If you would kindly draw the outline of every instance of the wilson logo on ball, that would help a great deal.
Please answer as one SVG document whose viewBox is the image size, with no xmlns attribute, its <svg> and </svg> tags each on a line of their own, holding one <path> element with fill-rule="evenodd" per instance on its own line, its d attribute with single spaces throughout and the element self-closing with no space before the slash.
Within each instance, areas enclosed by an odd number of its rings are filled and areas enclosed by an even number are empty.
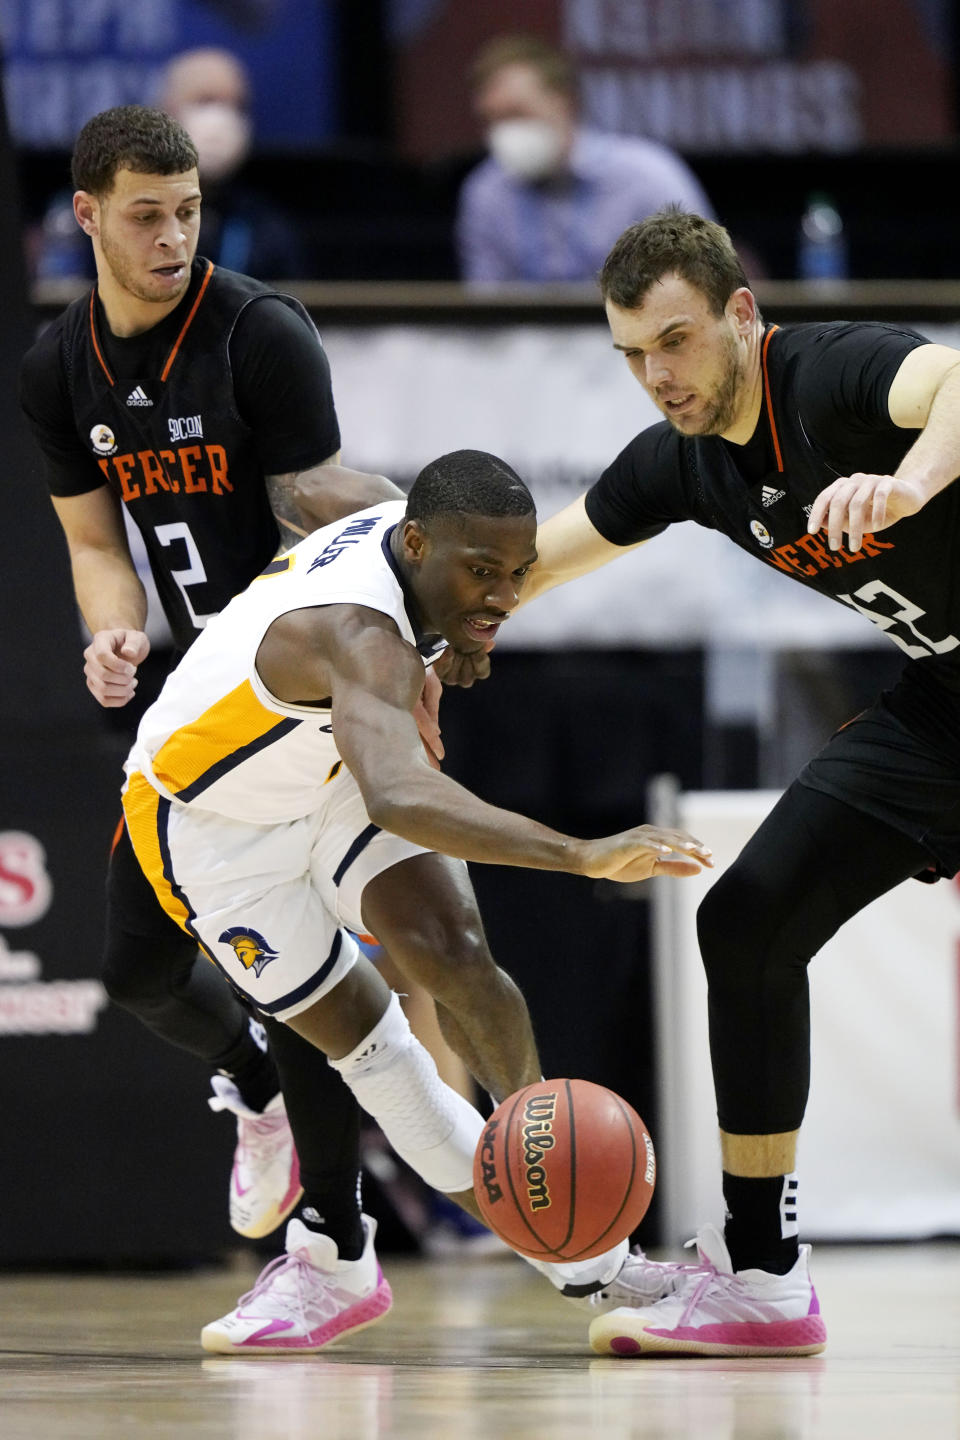
<svg viewBox="0 0 960 1440">
<path fill-rule="evenodd" d="M 553 1122 L 556 1108 L 557 1096 L 556 1092 L 531 1096 L 524 1106 L 524 1123 L 522 1131 L 526 1186 L 530 1209 L 535 1211 L 550 1207 L 551 1202 L 547 1185 L 547 1174 L 543 1162 L 544 1153 L 554 1147 Z"/>
</svg>

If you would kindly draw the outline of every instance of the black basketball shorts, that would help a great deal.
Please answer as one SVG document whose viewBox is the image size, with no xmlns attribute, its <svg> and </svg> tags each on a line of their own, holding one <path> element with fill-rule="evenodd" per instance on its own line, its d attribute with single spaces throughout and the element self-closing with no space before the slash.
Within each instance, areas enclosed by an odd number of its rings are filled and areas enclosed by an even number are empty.
<svg viewBox="0 0 960 1440">
<path fill-rule="evenodd" d="M 898 704 L 898 687 L 880 697 L 871 707 L 841 728 L 799 774 L 798 781 L 809 788 L 828 795 L 899 830 L 922 845 L 931 856 L 932 873 L 917 878 L 952 877 L 960 868 L 960 729 L 952 747 L 922 726 L 905 718 Z"/>
</svg>

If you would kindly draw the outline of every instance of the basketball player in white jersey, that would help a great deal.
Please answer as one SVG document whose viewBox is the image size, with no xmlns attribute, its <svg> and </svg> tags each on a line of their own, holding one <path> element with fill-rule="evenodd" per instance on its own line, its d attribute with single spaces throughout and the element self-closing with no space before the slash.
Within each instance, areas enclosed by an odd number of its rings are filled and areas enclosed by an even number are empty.
<svg viewBox="0 0 960 1440">
<path fill-rule="evenodd" d="M 541 1076 L 524 998 L 490 956 L 463 861 L 511 864 L 632 882 L 657 874 L 690 875 L 709 862 L 709 851 L 685 834 L 642 827 L 599 840 L 582 841 L 481 801 L 431 766 L 412 716 L 429 666 L 447 646 L 465 653 L 484 649 L 516 606 L 535 551 L 536 517 L 530 493 L 508 465 L 482 452 L 460 451 L 432 463 L 419 475 L 407 502 L 387 502 L 316 532 L 278 561 L 209 623 L 144 717 L 128 764 L 124 808 L 138 860 L 166 910 L 260 1011 L 283 1021 L 324 1052 L 401 1156 L 428 1182 L 475 1214 L 471 1164 L 483 1121 L 473 1107 L 441 1082 L 430 1057 L 411 1034 L 398 1001 L 346 932 L 366 929 L 386 943 L 403 971 L 415 974 L 434 996 L 448 1036 L 496 1102 Z M 273 1352 L 284 1287 L 290 1292 L 290 1348 L 317 1349 L 339 1330 L 373 1322 L 387 1307 L 370 1241 L 359 1261 L 341 1262 L 292 1221 L 286 1255 L 232 1313 L 203 1330 L 206 1349 L 255 1353 L 268 1317 Z M 611 1288 L 625 1264 L 626 1242 L 603 1256 L 573 1265 L 543 1267 L 558 1288 L 582 1295 Z M 314 1316 L 300 1314 L 298 1269 L 306 1264 L 328 1277 Z"/>
</svg>

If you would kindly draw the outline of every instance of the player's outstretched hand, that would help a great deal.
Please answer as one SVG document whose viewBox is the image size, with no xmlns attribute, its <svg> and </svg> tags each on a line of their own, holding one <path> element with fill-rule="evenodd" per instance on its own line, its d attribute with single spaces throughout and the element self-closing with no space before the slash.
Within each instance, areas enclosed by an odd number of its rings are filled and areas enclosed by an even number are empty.
<svg viewBox="0 0 960 1440">
<path fill-rule="evenodd" d="M 84 671 L 88 688 L 100 704 L 106 708 L 118 708 L 128 703 L 134 695 L 137 685 L 136 670 L 150 651 L 150 641 L 143 631 L 124 629 L 96 631 L 84 653 L 85 664 Z"/>
<path fill-rule="evenodd" d="M 482 650 L 464 654 L 447 647 L 433 668 L 444 685 L 468 688 L 473 685 L 475 681 L 488 678 L 491 667 L 489 656 L 495 642 L 491 641 L 485 644 Z"/>
<path fill-rule="evenodd" d="M 809 513 L 808 532 L 815 534 L 826 525 L 830 550 L 837 550 L 842 546 L 844 533 L 848 535 L 847 546 L 852 551 L 860 550 L 865 534 L 873 534 L 920 510 L 926 498 L 916 483 L 890 476 L 858 473 L 847 477 L 839 478 L 818 495 Z"/>
<path fill-rule="evenodd" d="M 631 883 L 662 875 L 681 877 L 698 874 L 703 866 L 712 867 L 712 850 L 685 832 L 645 825 L 613 836 L 583 842 L 587 855 L 583 873 L 593 878 L 604 878 L 623 883 Z"/>
</svg>

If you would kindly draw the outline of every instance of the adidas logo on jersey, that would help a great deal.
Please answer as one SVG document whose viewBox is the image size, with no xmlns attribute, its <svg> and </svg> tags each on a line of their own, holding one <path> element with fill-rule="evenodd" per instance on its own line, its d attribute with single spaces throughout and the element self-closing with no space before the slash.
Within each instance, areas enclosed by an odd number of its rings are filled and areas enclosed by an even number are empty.
<svg viewBox="0 0 960 1440">
<path fill-rule="evenodd" d="M 137 386 L 130 394 L 127 398 L 126 403 L 128 407 L 144 407 L 153 406 L 153 401 L 146 394 L 141 386 Z"/>
<path fill-rule="evenodd" d="M 764 508 L 768 508 L 776 503 L 786 495 L 786 491 L 782 489 L 776 489 L 771 486 L 763 485 L 761 493 L 761 502 Z"/>
</svg>

